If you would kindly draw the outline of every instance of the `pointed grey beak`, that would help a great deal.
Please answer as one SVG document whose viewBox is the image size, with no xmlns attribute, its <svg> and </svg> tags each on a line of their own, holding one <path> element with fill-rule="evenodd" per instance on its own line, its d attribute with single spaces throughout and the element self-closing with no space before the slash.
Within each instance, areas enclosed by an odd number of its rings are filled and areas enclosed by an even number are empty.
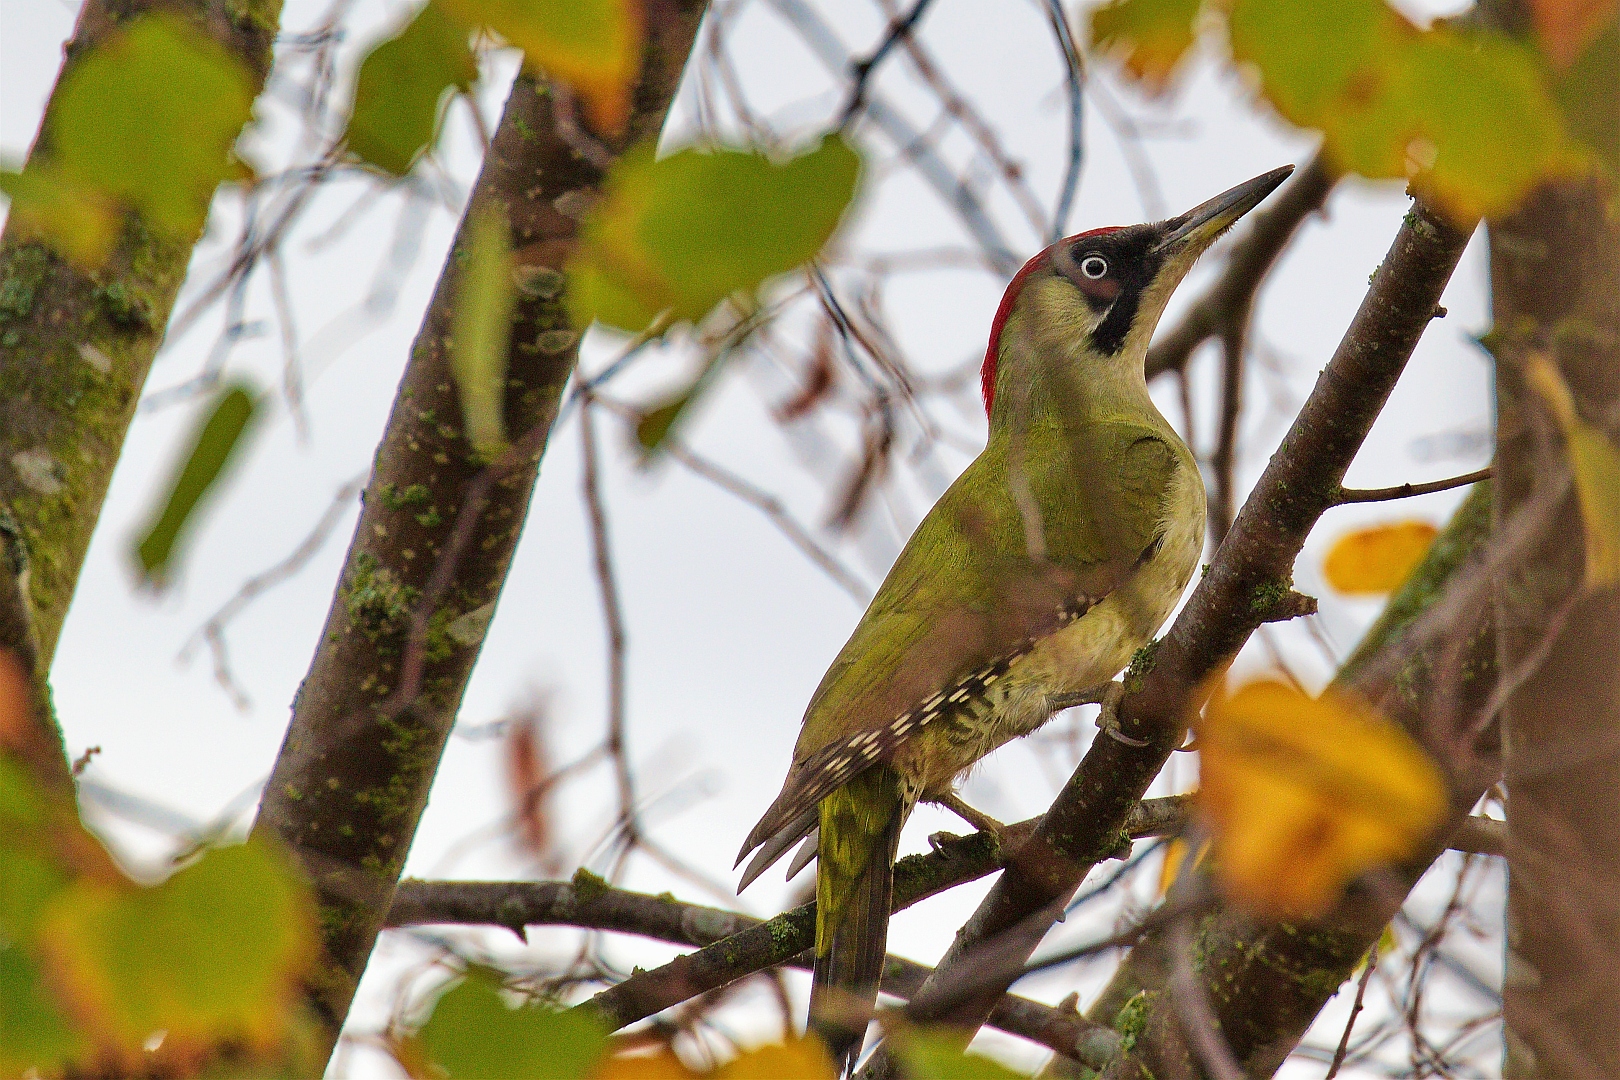
<svg viewBox="0 0 1620 1080">
<path fill-rule="evenodd" d="M 1154 253 L 1185 246 L 1200 252 L 1229 227 L 1262 201 L 1294 171 L 1294 165 L 1287 165 L 1237 185 L 1180 216 L 1164 223 L 1171 230 L 1154 248 Z"/>
</svg>

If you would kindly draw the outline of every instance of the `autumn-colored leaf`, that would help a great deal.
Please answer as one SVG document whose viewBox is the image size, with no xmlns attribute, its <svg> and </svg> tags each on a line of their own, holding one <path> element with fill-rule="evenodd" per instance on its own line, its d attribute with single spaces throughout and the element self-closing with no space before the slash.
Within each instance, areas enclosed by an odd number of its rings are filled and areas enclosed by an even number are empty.
<svg viewBox="0 0 1620 1080">
<path fill-rule="evenodd" d="M 95 269 L 104 263 L 116 240 L 120 219 L 118 204 L 95 187 L 74 182 L 45 162 L 19 172 L 0 170 L 0 190 L 9 200 L 8 228 L 19 230 L 18 235 L 45 242 L 81 268 Z"/>
<path fill-rule="evenodd" d="M 488 459 L 496 456 L 507 447 L 504 417 L 508 346 L 516 297 L 513 281 L 509 231 L 504 214 L 493 206 L 474 209 L 458 289 L 450 346 L 450 363 L 460 397 L 467 437 L 474 450 Z"/>
<path fill-rule="evenodd" d="M 1093 11 L 1089 18 L 1090 43 L 1094 51 L 1118 59 L 1130 74 L 1152 92 L 1161 92 L 1168 86 L 1173 73 L 1195 41 L 1202 0 L 1117 0 Z"/>
<path fill-rule="evenodd" d="M 1526 359 L 1525 375 L 1545 403 L 1563 432 L 1585 530 L 1586 562 L 1585 582 L 1588 588 L 1606 588 L 1620 584 L 1620 452 L 1604 431 L 1580 418 L 1571 392 L 1551 357 L 1536 351 Z"/>
<path fill-rule="evenodd" d="M 1185 864 L 1189 849 L 1188 841 L 1181 837 L 1174 837 L 1165 845 L 1157 888 L 1157 895 L 1160 899 L 1165 896 L 1178 878 Z M 1195 868 L 1205 863 L 1212 844 L 1206 840 L 1201 844 L 1193 863 Z"/>
<path fill-rule="evenodd" d="M 550 77 L 568 83 L 580 94 L 591 122 L 604 133 L 622 134 L 630 113 L 630 91 L 641 69 L 642 12 L 639 0 L 435 0 L 464 24 L 488 26 L 512 45 L 524 51 L 526 60 Z"/>
<path fill-rule="evenodd" d="M 142 1060 L 145 1043 L 160 1031 L 164 1056 L 183 1064 L 231 1044 L 258 1051 L 274 1050 L 288 1036 L 297 1006 L 299 984 L 315 954 L 313 906 L 285 859 L 262 840 L 215 850 L 152 889 L 79 880 L 53 898 L 41 918 L 38 941 L 49 977 L 76 1021 L 106 1052 L 131 1065 Z"/>
<path fill-rule="evenodd" d="M 703 1075 L 688 1068 L 667 1046 L 656 1053 L 615 1056 L 607 1059 L 591 1074 L 591 1080 L 694 1080 Z"/>
<path fill-rule="evenodd" d="M 716 1074 L 717 1080 L 780 1080 L 791 1077 L 797 1080 L 836 1080 L 838 1073 L 822 1042 L 815 1037 L 793 1038 L 785 1044 L 764 1045 L 745 1052 L 722 1067 Z"/>
<path fill-rule="evenodd" d="M 1528 4 L 1541 46 L 1555 67 L 1561 70 L 1569 67 L 1620 10 L 1620 0 L 1529 0 Z"/>
<path fill-rule="evenodd" d="M 783 162 L 743 150 L 688 148 L 658 159 L 651 144 L 628 152 L 609 173 L 604 196 L 584 224 L 580 245 L 567 266 L 569 288 L 565 298 L 575 325 L 582 329 L 595 320 L 635 333 L 648 328 L 662 313 L 672 322 L 699 322 L 732 293 L 755 291 L 763 282 L 811 260 L 833 234 L 853 196 L 860 169 L 860 157 L 843 139 L 830 136 L 811 152 Z"/>
<path fill-rule="evenodd" d="M 1201 778 L 1198 800 L 1214 834 L 1214 871 L 1228 896 L 1263 917 L 1298 919 L 1322 914 L 1335 902 L 1347 882 L 1371 867 L 1405 857 L 1436 828 L 1446 807 L 1445 789 L 1437 769 L 1409 736 L 1355 698 L 1331 689 L 1315 699 L 1279 682 L 1261 681 L 1244 687 L 1230 697 L 1214 697 L 1194 726 L 1198 738 Z"/>
<path fill-rule="evenodd" d="M 1399 587 L 1422 560 L 1438 534 L 1435 525 L 1420 521 L 1403 521 L 1354 530 L 1338 538 L 1328 552 L 1323 567 L 1325 577 L 1333 588 L 1344 594 L 1380 594 L 1392 592 Z"/>
<path fill-rule="evenodd" d="M 1460 222 L 1510 211 L 1527 192 L 1548 178 L 1575 174 L 1590 166 L 1590 153 L 1570 138 L 1544 78 L 1543 66 L 1530 49 L 1499 35 L 1442 26 L 1421 32 L 1380 0 L 1234 0 L 1228 22 L 1234 59 L 1255 66 L 1264 95 L 1290 122 L 1324 131 L 1324 151 L 1336 167 L 1372 178 L 1406 179 Z"/>
<path fill-rule="evenodd" d="M 436 141 L 446 98 L 455 91 L 468 92 L 478 77 L 478 64 L 469 45 L 470 30 L 466 25 L 447 16 L 439 4 L 429 2 L 397 32 L 371 49 L 361 63 L 357 77 L 353 107 L 346 132 L 348 148 L 363 160 L 396 176 L 409 172 L 416 159 Z"/>
</svg>

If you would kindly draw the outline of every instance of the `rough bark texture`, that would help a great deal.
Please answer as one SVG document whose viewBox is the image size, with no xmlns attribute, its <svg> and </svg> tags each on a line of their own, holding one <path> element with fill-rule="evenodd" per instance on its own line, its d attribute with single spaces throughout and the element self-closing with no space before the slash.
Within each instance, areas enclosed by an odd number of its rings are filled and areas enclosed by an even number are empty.
<svg viewBox="0 0 1620 1080">
<path fill-rule="evenodd" d="M 41 671 L 48 671 L 99 514 L 130 423 L 200 233 L 183 237 L 151 233 L 136 214 L 130 214 L 107 265 L 89 274 L 73 267 L 39 242 L 25 238 L 10 218 L 0 244 L 0 528 L 15 530 L 27 559 L 26 594 Z M 228 49 L 249 70 L 255 95 L 263 87 L 282 6 L 278 0 L 85 0 L 57 84 L 101 40 L 136 17 L 155 10 L 178 12 Z M 36 167 L 49 158 L 48 128 L 52 108 L 49 104 L 28 163 Z"/>
<path fill-rule="evenodd" d="M 1406 219 L 1346 335 L 1198 587 L 1166 638 L 1137 666 L 1120 713 L 1122 731 L 1140 747 L 1107 737 L 1097 739 L 1041 823 L 958 936 L 933 976 L 907 1009 L 911 1018 L 976 1027 L 1028 958 L 1089 868 L 1116 845 L 1120 826 L 1181 739 L 1208 676 L 1229 662 L 1291 579 L 1293 562 L 1315 522 L 1336 497 L 1342 478 L 1424 331 L 1469 236 L 1416 205 Z M 881 1076 L 891 1067 L 886 1056 L 870 1070 Z"/>
<path fill-rule="evenodd" d="M 530 454 L 488 489 L 488 500 L 469 508 L 467 493 L 485 467 L 463 436 L 461 411 L 446 346 L 468 230 L 464 219 L 417 337 L 378 451 L 362 513 L 312 666 L 294 703 L 292 721 L 262 801 L 256 828 L 275 833 L 294 851 L 317 889 L 324 954 L 308 989 L 331 1041 L 336 1039 L 390 902 L 521 531 L 547 434 L 577 355 L 577 338 L 561 306 L 561 268 L 575 241 L 579 215 L 600 187 L 604 172 L 577 149 L 583 136 L 553 95 L 526 76 L 516 80 L 470 200 L 469 216 L 490 205 L 504 210 L 525 281 L 511 330 L 505 424 Z M 648 39 L 627 142 L 658 135 L 680 78 L 705 5 L 695 0 L 665 0 L 646 5 Z M 432 582 L 463 511 L 475 516 L 444 589 Z M 411 642 L 412 619 L 428 601 L 425 641 Z"/>
<path fill-rule="evenodd" d="M 1580 510 L 1572 496 L 1564 501 L 1551 536 L 1497 590 L 1499 661 L 1504 672 L 1536 667 L 1511 698 L 1503 714 L 1509 831 L 1508 955 L 1504 997 L 1508 1076 L 1517 1078 L 1620 1077 L 1620 595 L 1615 589 L 1583 594 L 1584 551 Z M 1578 413 L 1620 445 L 1620 222 L 1606 213 L 1607 192 L 1594 183 L 1569 183 L 1546 187 L 1490 232 L 1498 401 L 1497 458 L 1500 515 L 1512 514 L 1557 472 L 1563 445 L 1541 402 L 1522 380 L 1519 365 L 1529 350 L 1543 350 L 1555 360 L 1574 395 Z M 1555 635 L 1539 666 L 1535 657 Z"/>
<path fill-rule="evenodd" d="M 1323 1006 L 1344 983 L 1440 850 L 1436 842 L 1399 867 L 1381 889 L 1354 889 L 1333 916 L 1312 924 L 1261 924 L 1232 909 L 1221 908 L 1202 922 L 1194 950 L 1195 968 L 1220 1031 L 1247 1076 L 1271 1076 L 1299 1042 Z M 1466 645 L 1455 653 L 1448 652 L 1449 637 L 1416 651 L 1388 675 L 1371 662 L 1385 649 L 1399 646 L 1402 635 L 1467 573 L 1477 573 L 1479 552 L 1491 534 L 1491 484 L 1476 485 L 1424 561 L 1390 603 L 1335 680 L 1377 702 L 1384 713 L 1422 736 L 1425 718 L 1441 711 L 1440 696 L 1456 691 L 1461 699 L 1451 708 L 1468 723 L 1486 703 L 1496 683 L 1487 585 L 1479 580 L 1465 625 L 1450 628 Z M 1166 991 L 1168 964 L 1164 941 L 1156 937 L 1135 948 L 1088 1015 L 1121 1031 L 1132 1050 L 1104 1072 L 1111 1080 L 1202 1076 L 1199 1064 L 1184 1035 L 1182 1019 Z M 1489 750 L 1450 776 L 1452 825 L 1469 826 L 1465 816 L 1495 776 L 1496 758 Z M 1455 680 L 1442 677 L 1440 665 L 1459 664 Z"/>
</svg>

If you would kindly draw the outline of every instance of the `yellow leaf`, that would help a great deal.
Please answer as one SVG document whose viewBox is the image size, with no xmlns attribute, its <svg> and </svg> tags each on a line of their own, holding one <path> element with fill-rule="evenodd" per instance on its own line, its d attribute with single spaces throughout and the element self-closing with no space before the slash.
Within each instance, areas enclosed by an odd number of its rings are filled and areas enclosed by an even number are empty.
<svg viewBox="0 0 1620 1080">
<path fill-rule="evenodd" d="M 450 363 L 460 396 L 467 439 L 477 453 L 491 459 L 505 449 L 504 409 L 509 337 L 515 300 L 512 277 L 508 229 L 503 212 L 484 206 L 473 211 L 466 260 L 459 285 L 450 346 Z"/>
<path fill-rule="evenodd" d="M 116 240 L 120 219 L 117 203 L 92 186 L 76 183 L 47 164 L 17 172 L 0 171 L 0 190 L 10 201 L 8 224 L 19 231 L 18 236 L 43 240 L 82 269 L 97 269 L 104 263 Z"/>
<path fill-rule="evenodd" d="M 1529 6 L 1542 48 L 1557 69 L 1566 69 L 1573 63 L 1615 14 L 1620 4 L 1615 0 L 1529 0 Z"/>
<path fill-rule="evenodd" d="M 1549 355 L 1536 351 L 1526 359 L 1525 374 L 1532 387 L 1538 392 L 1564 433 L 1585 530 L 1586 560 L 1585 582 L 1588 588 L 1605 588 L 1620 584 L 1620 453 L 1602 430 L 1579 418 L 1572 393 Z"/>
<path fill-rule="evenodd" d="M 526 60 L 551 77 L 570 84 L 581 96 L 590 121 L 602 132 L 622 134 L 630 114 L 630 92 L 640 72 L 642 29 L 641 8 L 637 0 L 437 0 L 448 13 L 468 25 L 486 25 L 525 53 Z"/>
<path fill-rule="evenodd" d="M 1202 0 L 1118 0 L 1092 11 L 1089 23 L 1092 50 L 1120 59 L 1129 73 L 1154 93 L 1162 92 L 1168 85 L 1172 74 L 1194 42 Z"/>
<path fill-rule="evenodd" d="M 816 1038 L 795 1038 L 784 1044 L 762 1046 L 746 1053 L 728 1063 L 717 1072 L 718 1080 L 784 1080 L 789 1077 L 798 1080 L 835 1080 L 838 1074 L 822 1043 Z"/>
<path fill-rule="evenodd" d="M 1188 853 L 1188 842 L 1179 836 L 1170 840 L 1166 846 L 1157 887 L 1157 895 L 1160 899 L 1165 896 L 1178 878 Z M 1203 864 L 1208 855 L 1211 845 L 1207 840 L 1200 848 L 1193 862 L 1195 868 Z"/>
<path fill-rule="evenodd" d="M 1324 561 L 1324 574 L 1332 587 L 1345 594 L 1377 594 L 1390 592 L 1399 587 L 1424 557 L 1439 531 L 1432 524 L 1418 521 L 1406 521 L 1375 526 L 1347 533 L 1335 541 Z"/>
<path fill-rule="evenodd" d="M 1436 827 L 1446 806 L 1445 788 L 1435 766 L 1407 735 L 1355 698 L 1330 690 L 1315 700 L 1282 683 L 1263 681 L 1247 685 L 1229 698 L 1214 697 L 1196 725 L 1201 765 L 1200 803 L 1214 833 L 1214 870 L 1225 891 L 1236 902 L 1262 916 L 1289 919 L 1310 918 L 1331 908 L 1346 883 L 1368 868 L 1407 856 Z"/>
</svg>

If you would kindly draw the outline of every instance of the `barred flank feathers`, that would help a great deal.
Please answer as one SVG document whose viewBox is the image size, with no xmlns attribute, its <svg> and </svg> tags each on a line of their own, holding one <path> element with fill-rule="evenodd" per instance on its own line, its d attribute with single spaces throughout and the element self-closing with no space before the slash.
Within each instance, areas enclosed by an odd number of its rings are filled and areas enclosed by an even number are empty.
<svg viewBox="0 0 1620 1080">
<path fill-rule="evenodd" d="M 865 772 L 823 799 L 820 808 L 820 840 L 818 853 L 816 950 L 809 1015 L 810 1024 L 846 1074 L 853 1070 L 875 1002 L 886 953 L 887 924 L 892 901 L 893 870 L 901 829 L 910 809 L 899 775 L 882 765 Z"/>
</svg>

